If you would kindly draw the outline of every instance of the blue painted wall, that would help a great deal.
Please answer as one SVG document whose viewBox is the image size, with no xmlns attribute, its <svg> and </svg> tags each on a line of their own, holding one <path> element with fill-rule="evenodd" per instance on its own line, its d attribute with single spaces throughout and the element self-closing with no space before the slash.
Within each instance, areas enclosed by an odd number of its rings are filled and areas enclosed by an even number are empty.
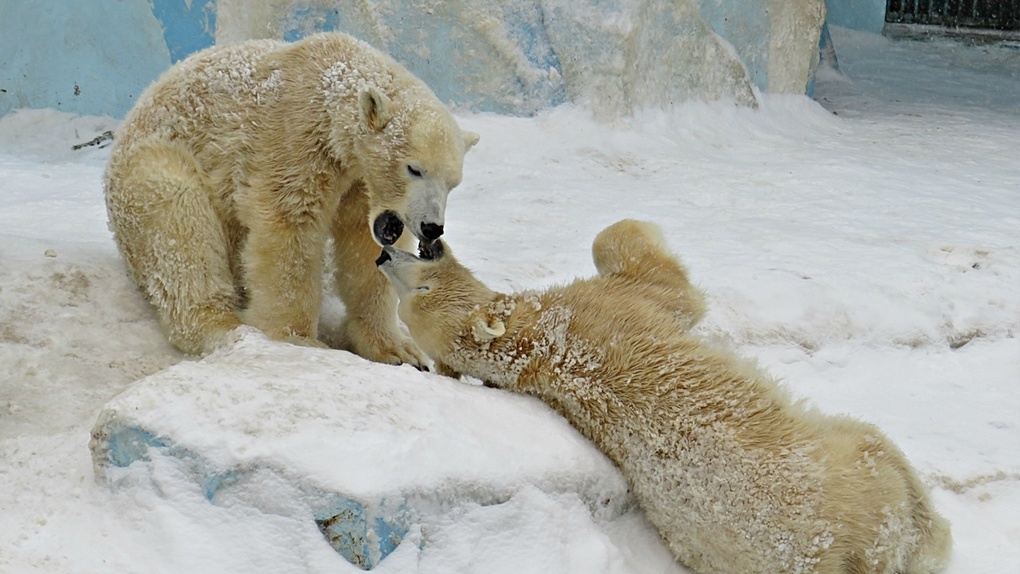
<svg viewBox="0 0 1020 574">
<path fill-rule="evenodd" d="M 215 41 L 216 19 L 216 0 L 150 0 L 154 16 L 162 26 L 164 40 L 173 62 L 180 61 L 192 53 L 212 45 Z"/>
<path fill-rule="evenodd" d="M 0 116 L 15 108 L 51 108 L 75 113 L 121 117 L 128 111 L 144 88 L 172 63 L 196 49 L 212 44 L 215 30 L 214 0 L 87 0 L 0 0 Z"/>
<path fill-rule="evenodd" d="M 887 0 L 826 0 L 827 14 L 827 20 L 828 24 L 880 34 L 883 30 Z"/>
</svg>

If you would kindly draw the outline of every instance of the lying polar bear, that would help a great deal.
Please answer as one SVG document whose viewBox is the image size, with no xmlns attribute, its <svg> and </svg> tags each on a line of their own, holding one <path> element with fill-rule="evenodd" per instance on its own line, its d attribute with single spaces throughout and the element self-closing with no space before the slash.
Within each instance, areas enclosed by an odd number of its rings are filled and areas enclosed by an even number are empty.
<svg viewBox="0 0 1020 574">
<path fill-rule="evenodd" d="M 729 353 L 712 347 L 687 331 L 703 314 L 703 296 L 689 283 L 684 267 L 667 249 L 659 230 L 652 224 L 625 219 L 598 234 L 592 248 L 598 276 L 544 291 L 505 295 L 490 290 L 457 262 L 441 240 L 422 248 L 422 259 L 388 245 L 377 261 L 399 294 L 398 312 L 417 344 L 432 357 L 441 373 L 473 375 L 494 386 L 539 397 L 558 411 L 618 465 L 647 515 L 680 562 L 699 573 L 921 574 L 938 571 L 947 562 L 951 547 L 949 523 L 934 510 L 924 487 L 899 449 L 874 426 L 847 417 L 828 416 L 791 399 L 767 374 Z"/>
</svg>

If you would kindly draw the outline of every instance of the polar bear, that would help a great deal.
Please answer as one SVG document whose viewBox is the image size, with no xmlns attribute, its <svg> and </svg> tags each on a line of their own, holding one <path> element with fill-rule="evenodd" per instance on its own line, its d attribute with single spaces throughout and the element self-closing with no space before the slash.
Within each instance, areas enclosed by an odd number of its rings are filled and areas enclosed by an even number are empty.
<svg viewBox="0 0 1020 574">
<path fill-rule="evenodd" d="M 397 326 L 395 293 L 372 263 L 382 243 L 409 246 L 414 237 L 431 242 L 443 233 L 447 193 L 461 182 L 464 153 L 478 141 L 478 135 L 463 130 L 425 84 L 391 58 L 350 36 L 329 32 L 289 44 L 265 39 L 209 48 L 175 65 L 143 93 L 119 131 L 103 178 L 110 228 L 131 274 L 155 308 L 171 343 L 187 354 L 207 354 L 242 322 L 261 328 L 270 338 L 317 346 L 325 248 L 331 238 L 336 285 L 347 312 L 340 345 L 374 361 L 420 365 L 426 359 Z"/>
<path fill-rule="evenodd" d="M 690 283 L 683 265 L 668 251 L 657 226 L 626 219 L 600 232 L 591 248 L 599 275 L 545 291 L 505 295 L 490 290 L 455 260 L 442 240 L 421 249 L 422 258 L 387 246 L 376 261 L 398 291 L 398 312 L 416 341 L 444 374 L 474 376 L 493 386 L 537 396 L 556 409 L 618 465 L 642 507 L 680 563 L 699 573 L 923 574 L 938 571 L 948 560 L 951 545 L 949 525 L 932 507 L 925 488 L 899 449 L 874 426 L 846 417 L 827 416 L 791 398 L 762 370 L 700 339 L 689 331 L 703 312 L 703 297 Z"/>
</svg>

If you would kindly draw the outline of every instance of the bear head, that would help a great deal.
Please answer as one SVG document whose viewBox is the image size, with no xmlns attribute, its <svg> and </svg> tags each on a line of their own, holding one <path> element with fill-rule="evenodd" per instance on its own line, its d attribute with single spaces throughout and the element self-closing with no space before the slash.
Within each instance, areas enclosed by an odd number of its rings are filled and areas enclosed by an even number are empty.
<svg viewBox="0 0 1020 574">
<path fill-rule="evenodd" d="M 432 243 L 443 234 L 447 196 L 461 182 L 464 154 L 480 139 L 477 134 L 461 130 L 452 116 L 433 96 L 412 89 L 393 99 L 370 84 L 361 89 L 358 99 L 359 123 L 354 145 L 369 195 L 369 224 L 379 245 L 390 245 L 397 241 L 405 227 L 423 243 Z"/>
<path fill-rule="evenodd" d="M 391 246 L 385 246 L 376 263 L 392 284 L 399 297 L 398 315 L 407 326 L 414 340 L 424 352 L 437 361 L 444 361 L 452 353 L 465 345 L 481 345 L 505 333 L 505 326 L 499 318 L 487 315 L 487 308 L 499 295 L 475 278 L 472 273 L 455 259 L 445 243 L 438 240 L 430 244 L 422 244 L 419 257 Z"/>
</svg>

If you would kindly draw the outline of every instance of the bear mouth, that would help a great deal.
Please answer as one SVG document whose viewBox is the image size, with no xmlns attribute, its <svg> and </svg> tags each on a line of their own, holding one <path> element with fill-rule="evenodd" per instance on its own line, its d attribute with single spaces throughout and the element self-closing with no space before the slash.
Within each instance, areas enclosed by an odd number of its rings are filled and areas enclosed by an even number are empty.
<svg viewBox="0 0 1020 574">
<path fill-rule="evenodd" d="M 418 251 L 419 251 L 418 255 L 420 259 L 429 261 L 441 258 L 444 252 L 443 243 L 437 239 L 436 240 L 429 242 L 420 241 Z"/>
<path fill-rule="evenodd" d="M 392 245 L 399 239 L 403 232 L 404 225 L 399 216 L 394 211 L 386 211 L 379 215 L 372 224 L 372 231 L 375 238 L 382 246 Z"/>
<path fill-rule="evenodd" d="M 441 241 L 437 240 L 429 243 L 423 242 L 419 242 L 418 254 L 417 258 L 424 261 L 432 261 L 441 258 L 444 252 L 444 247 Z M 381 266 L 393 260 L 391 252 L 403 252 L 391 246 L 384 246 L 380 254 L 375 261 L 375 266 Z"/>
<path fill-rule="evenodd" d="M 419 242 L 417 259 L 424 261 L 431 261 L 436 260 L 442 257 L 445 249 L 443 244 L 439 239 L 431 242 Z M 407 253 L 408 256 L 415 257 L 411 254 L 400 250 L 395 247 L 389 245 L 383 247 L 380 254 L 375 261 L 375 266 L 381 266 L 393 260 L 393 253 Z"/>
</svg>

